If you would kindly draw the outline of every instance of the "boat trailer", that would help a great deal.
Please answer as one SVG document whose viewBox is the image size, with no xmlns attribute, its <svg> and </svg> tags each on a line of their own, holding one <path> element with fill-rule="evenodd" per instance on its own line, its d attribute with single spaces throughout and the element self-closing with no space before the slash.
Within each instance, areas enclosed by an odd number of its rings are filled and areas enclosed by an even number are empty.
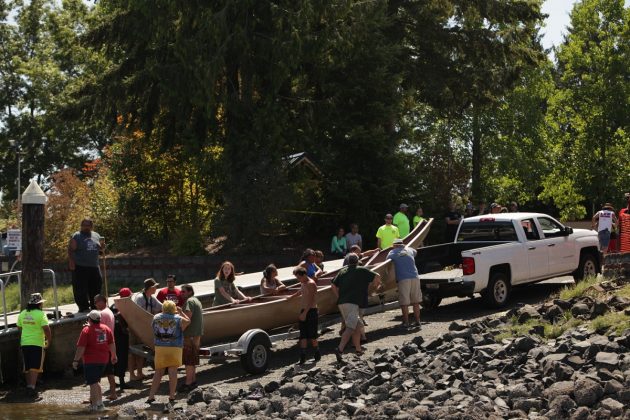
<svg viewBox="0 0 630 420">
<path fill-rule="evenodd" d="M 240 358 L 243 369 L 251 375 L 261 374 L 267 371 L 272 349 L 276 343 L 298 338 L 300 331 L 291 326 L 283 332 L 271 334 L 261 329 L 251 329 L 242 334 L 237 341 L 228 343 L 201 347 L 199 356 L 212 362 L 224 361 L 229 358 Z M 388 311 L 400 307 L 397 301 L 384 303 L 384 295 L 379 295 L 380 303 L 364 309 L 364 316 Z M 319 325 L 319 331 L 324 332 L 330 327 L 342 321 L 339 313 L 320 316 Z M 130 346 L 130 352 L 151 361 L 154 357 L 153 350 L 140 344 L 138 345 Z"/>
</svg>

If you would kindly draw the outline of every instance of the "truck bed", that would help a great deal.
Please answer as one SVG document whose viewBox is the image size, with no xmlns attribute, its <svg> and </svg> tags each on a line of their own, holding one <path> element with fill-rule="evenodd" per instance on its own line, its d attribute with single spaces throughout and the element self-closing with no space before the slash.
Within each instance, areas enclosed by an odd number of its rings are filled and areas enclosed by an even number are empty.
<svg viewBox="0 0 630 420">
<path fill-rule="evenodd" d="M 468 242 L 447 243 L 431 246 L 423 247 L 418 250 L 415 261 L 420 274 L 436 272 L 442 271 L 446 267 L 452 266 L 459 267 L 462 262 L 461 252 L 463 251 L 482 248 L 501 244 L 510 243 L 509 241 L 466 241 Z"/>
</svg>

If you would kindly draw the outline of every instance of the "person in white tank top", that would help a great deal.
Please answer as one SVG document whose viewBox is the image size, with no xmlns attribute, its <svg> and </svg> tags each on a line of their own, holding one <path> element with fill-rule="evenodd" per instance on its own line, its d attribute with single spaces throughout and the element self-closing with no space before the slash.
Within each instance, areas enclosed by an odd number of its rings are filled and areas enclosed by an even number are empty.
<svg viewBox="0 0 630 420">
<path fill-rule="evenodd" d="M 607 252 L 610 240 L 610 236 L 613 229 L 617 224 L 617 218 L 614 209 L 610 203 L 606 203 L 602 208 L 602 209 L 595 214 L 592 219 L 592 229 L 598 231 L 598 235 L 601 252 L 605 253 Z"/>
</svg>

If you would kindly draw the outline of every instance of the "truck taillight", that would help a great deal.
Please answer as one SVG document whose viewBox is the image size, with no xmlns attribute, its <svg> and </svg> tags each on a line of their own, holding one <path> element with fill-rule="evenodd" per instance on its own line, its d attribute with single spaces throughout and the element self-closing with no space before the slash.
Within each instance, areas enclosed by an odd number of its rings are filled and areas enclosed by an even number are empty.
<svg viewBox="0 0 630 420">
<path fill-rule="evenodd" d="M 463 275 L 471 275 L 475 273 L 475 261 L 473 257 L 463 257 L 462 262 Z"/>
</svg>

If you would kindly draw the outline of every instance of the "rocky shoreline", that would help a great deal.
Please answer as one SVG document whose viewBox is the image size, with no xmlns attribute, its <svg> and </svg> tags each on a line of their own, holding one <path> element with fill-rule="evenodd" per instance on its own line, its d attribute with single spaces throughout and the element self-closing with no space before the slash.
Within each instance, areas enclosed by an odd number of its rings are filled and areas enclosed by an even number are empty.
<svg viewBox="0 0 630 420">
<path fill-rule="evenodd" d="M 630 300 L 610 294 L 598 298 L 583 296 L 567 300 L 556 299 L 536 306 L 525 305 L 497 318 L 490 317 L 475 323 L 452 322 L 447 333 L 426 342 L 418 335 L 402 346 L 377 350 L 372 357 L 361 359 L 351 354 L 344 355 L 344 364 L 295 366 L 287 368 L 279 381 L 252 384 L 247 391 L 224 394 L 213 386 L 201 387 L 191 392 L 185 402 L 166 409 L 173 419 L 237 419 L 254 418 L 333 419 L 353 418 L 360 419 L 480 419 L 526 418 L 535 419 L 587 419 L 630 418 L 630 328 L 620 332 L 594 332 L 584 325 L 569 329 L 554 339 L 544 339 L 540 324 L 526 334 L 508 338 L 499 337 L 514 322 L 524 324 L 534 319 L 553 323 L 568 312 L 584 323 L 607 312 L 629 313 Z M 147 418 L 146 413 L 137 413 L 132 407 L 119 411 L 119 417 Z"/>
</svg>

